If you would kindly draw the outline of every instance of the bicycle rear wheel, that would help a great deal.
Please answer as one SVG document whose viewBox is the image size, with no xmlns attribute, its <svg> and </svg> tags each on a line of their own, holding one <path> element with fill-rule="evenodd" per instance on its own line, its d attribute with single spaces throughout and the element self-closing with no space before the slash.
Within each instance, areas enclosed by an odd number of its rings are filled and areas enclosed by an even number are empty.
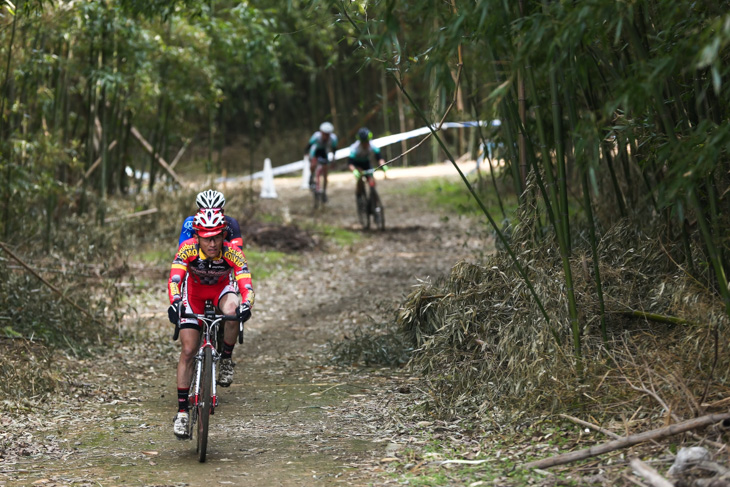
<svg viewBox="0 0 730 487">
<path fill-rule="evenodd" d="M 358 218 L 360 223 L 364 229 L 369 229 L 370 225 L 370 220 L 368 208 L 368 203 L 366 198 L 364 194 L 357 194 L 356 197 L 356 203 Z"/>
<path fill-rule="evenodd" d="M 320 190 L 316 190 L 313 192 L 314 200 L 314 209 L 315 211 L 322 207 L 323 205 L 323 194 Z"/>
<path fill-rule="evenodd" d="M 205 462 L 207 451 L 209 423 L 212 397 L 211 396 L 212 372 L 212 351 L 210 347 L 204 348 L 204 356 L 202 365 L 199 402 L 197 408 L 198 417 L 197 442 L 197 449 L 200 462 Z"/>
<path fill-rule="evenodd" d="M 385 229 L 385 221 L 384 208 L 378 194 L 377 193 L 374 188 L 372 188 L 370 198 L 370 204 L 373 217 L 373 221 L 376 227 L 381 231 Z"/>
</svg>

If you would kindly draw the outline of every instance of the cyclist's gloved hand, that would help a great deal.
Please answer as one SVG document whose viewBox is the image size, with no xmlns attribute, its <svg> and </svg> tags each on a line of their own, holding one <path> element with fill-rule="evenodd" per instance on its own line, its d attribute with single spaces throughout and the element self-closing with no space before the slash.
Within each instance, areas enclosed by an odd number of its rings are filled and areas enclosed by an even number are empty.
<svg viewBox="0 0 730 487">
<path fill-rule="evenodd" d="M 358 169 L 354 169 L 353 172 L 354 177 L 357 179 L 359 179 L 360 178 L 362 174 L 361 173 Z"/>
<path fill-rule="evenodd" d="M 175 325 L 179 324 L 181 303 L 182 303 L 180 296 L 173 296 L 173 302 L 168 309 L 168 317 L 170 322 Z"/>
<path fill-rule="evenodd" d="M 250 304 L 248 303 L 243 303 L 238 307 L 237 312 L 237 316 L 239 320 L 239 321 L 244 322 L 250 319 L 251 315 Z"/>
</svg>

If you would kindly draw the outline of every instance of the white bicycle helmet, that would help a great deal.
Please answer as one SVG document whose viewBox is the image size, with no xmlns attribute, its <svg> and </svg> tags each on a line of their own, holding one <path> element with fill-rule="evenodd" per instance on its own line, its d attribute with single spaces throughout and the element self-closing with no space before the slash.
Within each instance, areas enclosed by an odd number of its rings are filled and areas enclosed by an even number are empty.
<svg viewBox="0 0 730 487">
<path fill-rule="evenodd" d="M 194 216 L 193 228 L 200 237 L 207 238 L 212 237 L 221 233 L 226 229 L 226 222 L 223 214 L 215 209 L 203 209 Z"/>
<path fill-rule="evenodd" d="M 319 130 L 320 132 L 330 134 L 334 132 L 334 127 L 332 123 L 328 122 L 324 122 L 320 125 Z"/>
<path fill-rule="evenodd" d="M 211 208 L 216 208 L 223 209 L 226 203 L 224 195 L 220 192 L 215 190 L 208 190 L 201 192 L 197 195 L 196 202 L 200 209 Z"/>
</svg>

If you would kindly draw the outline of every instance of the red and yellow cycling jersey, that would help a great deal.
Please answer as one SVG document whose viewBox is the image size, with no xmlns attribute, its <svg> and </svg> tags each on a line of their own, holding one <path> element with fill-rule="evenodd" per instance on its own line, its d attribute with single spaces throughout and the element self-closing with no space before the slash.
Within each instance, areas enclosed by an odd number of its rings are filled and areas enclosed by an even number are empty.
<svg viewBox="0 0 730 487">
<path fill-rule="evenodd" d="M 239 248 L 228 242 L 224 242 L 220 253 L 216 259 L 207 258 L 201 250 L 193 237 L 182 242 L 173 261 L 168 282 L 168 294 L 171 304 L 174 296 L 181 296 L 181 286 L 183 281 L 187 287 L 187 294 L 207 294 L 223 288 L 230 283 L 232 270 L 243 303 L 248 301 L 253 307 L 254 297 L 251 275 L 244 254 Z"/>
</svg>

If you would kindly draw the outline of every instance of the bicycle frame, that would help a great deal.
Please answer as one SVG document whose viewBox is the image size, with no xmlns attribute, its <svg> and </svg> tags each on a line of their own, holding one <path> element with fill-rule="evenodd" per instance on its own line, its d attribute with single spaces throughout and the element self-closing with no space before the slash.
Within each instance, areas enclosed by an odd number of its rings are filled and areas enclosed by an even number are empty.
<svg viewBox="0 0 730 487">
<path fill-rule="evenodd" d="M 376 226 L 381 230 L 384 230 L 385 224 L 383 206 L 375 187 L 375 179 L 372 174 L 379 168 L 372 168 L 362 171 L 356 185 L 356 194 L 358 217 L 365 230 L 370 228 L 370 217 L 372 216 Z"/>
<path fill-rule="evenodd" d="M 328 174 L 328 161 L 319 158 L 315 167 L 314 181 L 315 183 L 315 191 L 323 191 L 326 187 L 326 181 Z"/>
<path fill-rule="evenodd" d="M 328 172 L 327 161 L 319 157 L 316 165 L 313 177 L 314 185 L 313 189 L 314 199 L 314 209 L 316 210 L 324 204 L 326 200 L 325 194 L 327 185 L 326 183 Z"/>
<path fill-rule="evenodd" d="M 216 374 L 217 366 L 221 356 L 218 350 L 218 333 L 221 322 L 238 320 L 237 315 L 227 315 L 217 314 L 212 301 L 205 301 L 205 310 L 203 314 L 187 313 L 181 313 L 182 318 L 195 318 L 200 322 L 201 328 L 199 348 L 195 356 L 195 366 L 189 392 L 189 397 L 191 409 L 188 438 L 192 439 L 195 428 L 196 422 L 201 421 L 197 431 L 199 460 L 204 463 L 206 457 L 209 416 L 213 414 L 218 404 Z M 241 340 L 243 323 L 239 322 L 239 343 Z"/>
<path fill-rule="evenodd" d="M 217 365 L 220 359 L 220 355 L 211 337 L 216 337 L 218 327 L 223 320 L 220 316 L 211 321 L 206 317 L 199 317 L 202 322 L 201 342 L 195 357 L 195 361 L 196 365 L 193 379 L 191 383 L 191 407 L 199 407 L 201 399 L 200 389 L 202 370 L 202 366 L 206 348 L 210 348 L 212 355 L 212 378 L 211 385 L 212 389 L 211 394 L 211 415 L 217 405 L 217 386 L 215 378 L 216 376 Z M 193 425 L 191 422 L 191 429 Z"/>
</svg>

